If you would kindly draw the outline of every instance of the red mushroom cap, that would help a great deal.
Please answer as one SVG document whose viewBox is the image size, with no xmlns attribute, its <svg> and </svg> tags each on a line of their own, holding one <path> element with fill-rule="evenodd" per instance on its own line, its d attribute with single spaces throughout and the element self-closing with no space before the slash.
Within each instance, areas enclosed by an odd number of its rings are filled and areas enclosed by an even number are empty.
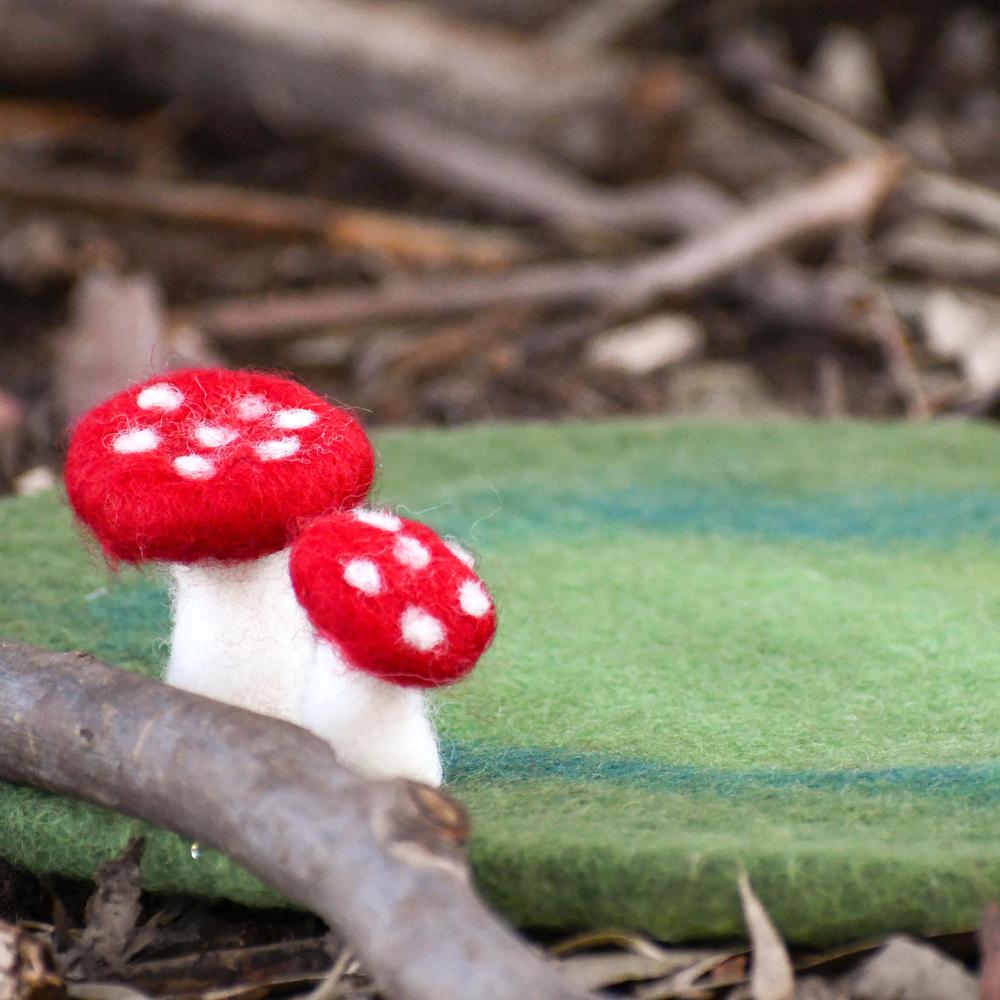
<svg viewBox="0 0 1000 1000">
<path fill-rule="evenodd" d="M 273 375 L 221 369 L 194 369 L 168 372 L 118 394 L 85 415 L 76 426 L 69 446 L 66 469 L 66 491 L 77 516 L 92 530 L 109 556 L 129 563 L 150 560 L 189 563 L 207 559 L 250 560 L 283 549 L 303 521 L 333 508 L 357 505 L 368 494 L 374 474 L 374 455 L 363 428 L 349 412 L 330 404 L 295 381 Z"/>
<path fill-rule="evenodd" d="M 292 546 L 291 579 L 299 600 L 318 632 L 337 647 L 351 666 L 402 686 L 430 687 L 453 683 L 470 671 L 492 640 L 497 623 L 493 601 L 471 567 L 471 557 L 455 545 L 445 542 L 431 528 L 384 511 L 360 509 L 328 515 L 310 524 Z"/>
</svg>

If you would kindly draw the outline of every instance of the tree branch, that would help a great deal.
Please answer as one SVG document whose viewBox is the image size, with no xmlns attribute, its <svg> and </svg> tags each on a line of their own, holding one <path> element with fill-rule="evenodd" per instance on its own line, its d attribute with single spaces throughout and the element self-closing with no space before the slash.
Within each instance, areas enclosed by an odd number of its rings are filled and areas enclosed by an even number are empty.
<svg viewBox="0 0 1000 1000">
<path fill-rule="evenodd" d="M 729 214 L 731 200 L 698 177 L 684 176 L 620 187 L 604 187 L 526 150 L 449 129 L 428 118 L 403 111 L 389 111 L 368 119 L 362 144 L 426 184 L 461 192 L 493 211 L 539 219 L 559 227 L 586 226 L 656 236 L 706 228 Z"/>
<path fill-rule="evenodd" d="M 220 302 L 204 307 L 194 319 L 206 332 L 224 340 L 247 340 L 304 331 L 326 325 L 431 317 L 508 304 L 638 306 L 654 298 L 680 298 L 693 293 L 765 253 L 804 236 L 820 233 L 867 219 L 899 179 L 899 158 L 889 154 L 847 163 L 811 181 L 743 211 L 709 231 L 692 236 L 677 247 L 622 262 L 578 262 L 527 267 L 508 275 L 465 277 L 433 282 L 401 283 L 374 289 L 317 291 L 258 299 L 251 298 Z"/>
<path fill-rule="evenodd" d="M 459 997 L 510 1000 L 583 997 L 485 908 L 470 886 L 462 845 L 468 828 L 462 807 L 444 793 L 408 781 L 367 782 L 339 765 L 327 744 L 296 726 L 207 699 L 107 666 L 82 653 L 57 653 L 0 640 L 0 777 L 107 806 L 215 847 L 279 891 L 323 916 L 354 945 L 386 996 L 419 1000 Z"/>
<path fill-rule="evenodd" d="M 614 55 L 565 56 L 513 33 L 457 20 L 419 5 L 395 1 L 373 4 L 357 0 L 246 0 L 238 4 L 209 0 L 6 0 L 0 7 L 0 38 L 33 23 L 40 49 L 51 36 L 87 39 L 87 44 L 68 49 L 62 42 L 43 61 L 43 69 L 60 76 L 110 68 L 132 83 L 162 94 L 233 108 L 251 108 L 280 127 L 364 130 L 366 121 L 381 110 L 398 108 L 419 112 L 448 125 L 500 140 L 536 145 L 581 164 L 598 167 L 620 158 L 623 145 L 645 146 L 653 120 L 672 109 L 678 73 L 669 74 L 673 87 L 656 99 L 662 68 L 649 68 Z M 57 72 L 62 58 L 69 63 L 68 71 Z M 6 54 L 0 49 L 0 71 Z"/>
<path fill-rule="evenodd" d="M 120 175 L 90 170 L 31 165 L 0 158 L 0 199 L 24 200 L 109 214 L 146 215 L 171 222 L 241 228 L 281 237 L 300 236 L 321 238 L 332 246 L 383 253 L 411 263 L 432 266 L 454 263 L 488 269 L 506 265 L 529 256 L 528 244 L 513 233 L 468 224 L 427 219 L 396 212 L 351 207 L 319 198 L 291 196 L 227 185 Z"/>
</svg>

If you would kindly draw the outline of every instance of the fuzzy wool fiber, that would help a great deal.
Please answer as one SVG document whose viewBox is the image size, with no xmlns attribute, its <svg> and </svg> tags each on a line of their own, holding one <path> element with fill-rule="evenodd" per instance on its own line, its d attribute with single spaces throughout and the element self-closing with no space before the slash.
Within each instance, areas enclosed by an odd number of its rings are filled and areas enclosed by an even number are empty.
<svg viewBox="0 0 1000 1000">
<path fill-rule="evenodd" d="M 328 510 L 361 503 L 371 487 L 375 459 L 365 432 L 350 413 L 332 405 L 293 380 L 261 373 L 220 369 L 193 369 L 166 373 L 128 389 L 86 413 L 73 430 L 67 457 L 66 488 L 72 506 L 112 560 L 190 563 L 206 559 L 243 560 L 270 554 L 287 546 L 298 525 Z"/>
<path fill-rule="evenodd" d="M 164 679 L 173 686 L 278 718 L 299 723 L 303 686 L 317 651 L 314 632 L 292 590 L 288 569 L 289 549 L 239 563 L 204 561 L 171 566 L 171 574 L 174 620 L 168 661 Z"/>
<path fill-rule="evenodd" d="M 496 615 L 492 602 L 461 550 L 458 554 L 428 526 L 380 510 L 362 510 L 329 514 L 306 527 L 292 547 L 290 570 L 296 594 L 318 633 L 334 644 L 350 666 L 396 684 L 417 687 L 434 687 L 452 683 L 471 671 L 496 633 Z"/>
<path fill-rule="evenodd" d="M 364 508 L 326 515 L 306 527 L 293 545 L 290 568 L 295 593 L 321 638 L 303 687 L 301 724 L 330 742 L 341 760 L 371 778 L 402 776 L 436 785 L 441 783 L 442 769 L 436 738 L 421 693 L 406 689 L 435 687 L 456 681 L 472 669 L 492 640 L 497 622 L 493 602 L 471 567 L 472 556 L 454 544 L 450 545 L 427 526 L 383 510 Z"/>
<path fill-rule="evenodd" d="M 466 681 L 433 693 L 448 785 L 473 813 L 472 858 L 478 883 L 496 906 L 521 925 L 556 928 L 626 926 L 675 940 L 729 938 L 743 931 L 735 877 L 742 866 L 789 941 L 804 945 L 832 944 L 897 930 L 932 932 L 972 927 L 1000 884 L 1000 497 L 997 431 L 977 426 L 875 427 L 862 425 L 726 427 L 624 422 L 604 425 L 499 427 L 384 433 L 377 441 L 386 472 L 378 502 L 471 543 L 502 614 L 497 641 Z M 168 599 L 160 582 L 129 569 L 113 576 L 81 546 L 67 509 L 51 495 L 0 503 L 0 634 L 61 649 L 83 648 L 125 667 L 154 672 L 169 625 Z M 25 788 L 0 791 L 0 855 L 35 869 L 85 877 L 124 844 L 137 825 L 111 813 Z M 193 860 L 188 842 L 156 830 L 143 863 L 147 885 L 266 904 L 276 897 L 212 851 Z"/>
<path fill-rule="evenodd" d="M 436 733 L 429 715 L 426 697 L 421 690 L 384 681 L 347 665 L 336 647 L 322 641 L 314 645 L 312 660 L 301 687 L 301 704 L 297 717 L 299 724 L 329 742 L 341 763 L 372 779 L 403 777 L 437 787 L 442 783 L 443 771 Z"/>
</svg>

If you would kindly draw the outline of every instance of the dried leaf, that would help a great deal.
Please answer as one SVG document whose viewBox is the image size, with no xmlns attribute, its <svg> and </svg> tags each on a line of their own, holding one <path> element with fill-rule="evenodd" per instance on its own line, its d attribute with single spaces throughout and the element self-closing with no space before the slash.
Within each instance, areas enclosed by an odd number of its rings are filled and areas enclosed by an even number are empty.
<svg viewBox="0 0 1000 1000">
<path fill-rule="evenodd" d="M 746 978 L 749 962 L 746 952 L 733 955 L 713 968 L 710 977 L 711 982 L 729 982 Z"/>
<path fill-rule="evenodd" d="M 636 1000 L 668 1000 L 682 997 L 688 1000 L 695 996 L 710 996 L 712 991 L 723 986 L 734 985 L 741 980 L 742 976 L 729 980 L 718 978 L 715 974 L 716 969 L 727 964 L 740 953 L 725 952 L 709 954 L 686 968 L 663 980 L 643 986 L 634 993 Z M 704 983 L 700 989 L 696 984 L 706 975 L 710 975 L 711 981 Z"/>
<path fill-rule="evenodd" d="M 626 952 L 602 952 L 604 953 L 575 955 L 561 961 L 559 967 L 575 985 L 587 990 L 594 990 L 627 983 L 659 978 L 682 969 L 691 964 L 690 953 L 679 952 L 675 955 L 668 954 L 661 958 Z"/>
<path fill-rule="evenodd" d="M 107 969 L 119 971 L 127 956 L 141 911 L 142 878 L 140 864 L 145 844 L 144 838 L 132 839 L 119 857 L 102 865 L 95 878 L 96 887 L 86 906 L 86 923 L 78 945 L 67 959 L 67 967 L 81 970 L 86 977 Z"/>
<path fill-rule="evenodd" d="M 60 413 L 70 422 L 94 405 L 132 383 L 145 378 L 163 368 L 168 360 L 163 334 L 164 324 L 157 285 L 151 279 L 143 277 L 123 277 L 106 271 L 94 271 L 82 277 L 75 291 L 71 324 L 59 345 L 55 366 L 55 386 Z"/>
<path fill-rule="evenodd" d="M 548 949 L 553 956 L 565 956 L 592 949 L 615 947 L 659 959 L 667 955 L 667 951 L 644 936 L 631 932 L 614 929 L 583 932 L 557 943 Z"/>
<path fill-rule="evenodd" d="M 793 968 L 784 942 L 752 888 L 746 873 L 742 873 L 738 881 L 745 921 L 753 950 L 753 965 L 751 977 L 751 987 L 755 1000 L 792 1000 L 795 988 Z"/>
</svg>

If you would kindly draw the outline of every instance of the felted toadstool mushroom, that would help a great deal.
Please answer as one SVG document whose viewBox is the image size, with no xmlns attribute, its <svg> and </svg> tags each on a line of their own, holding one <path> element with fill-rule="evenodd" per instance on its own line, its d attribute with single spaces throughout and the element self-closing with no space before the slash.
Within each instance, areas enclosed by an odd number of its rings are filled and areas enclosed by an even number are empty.
<svg viewBox="0 0 1000 1000">
<path fill-rule="evenodd" d="M 326 515 L 307 526 L 292 547 L 290 570 L 296 594 L 320 637 L 313 668 L 306 680 L 300 723 L 328 740 L 345 763 L 369 777 L 405 776 L 436 785 L 442 780 L 440 755 L 421 689 L 454 683 L 470 671 L 492 640 L 497 623 L 493 601 L 473 570 L 471 556 L 427 527 L 383 510 L 360 509 Z"/>
<path fill-rule="evenodd" d="M 363 429 L 350 413 L 332 405 L 293 380 L 255 372 L 199 369 L 170 372 L 124 391 L 88 412 L 74 428 L 66 460 L 67 495 L 79 519 L 91 529 L 111 561 L 134 563 L 149 561 L 173 564 L 175 618 L 166 680 L 174 685 L 267 714 L 295 720 L 304 674 L 313 656 L 314 637 L 289 585 L 287 545 L 303 521 L 336 507 L 357 505 L 368 494 L 374 474 L 374 453 Z"/>
</svg>

